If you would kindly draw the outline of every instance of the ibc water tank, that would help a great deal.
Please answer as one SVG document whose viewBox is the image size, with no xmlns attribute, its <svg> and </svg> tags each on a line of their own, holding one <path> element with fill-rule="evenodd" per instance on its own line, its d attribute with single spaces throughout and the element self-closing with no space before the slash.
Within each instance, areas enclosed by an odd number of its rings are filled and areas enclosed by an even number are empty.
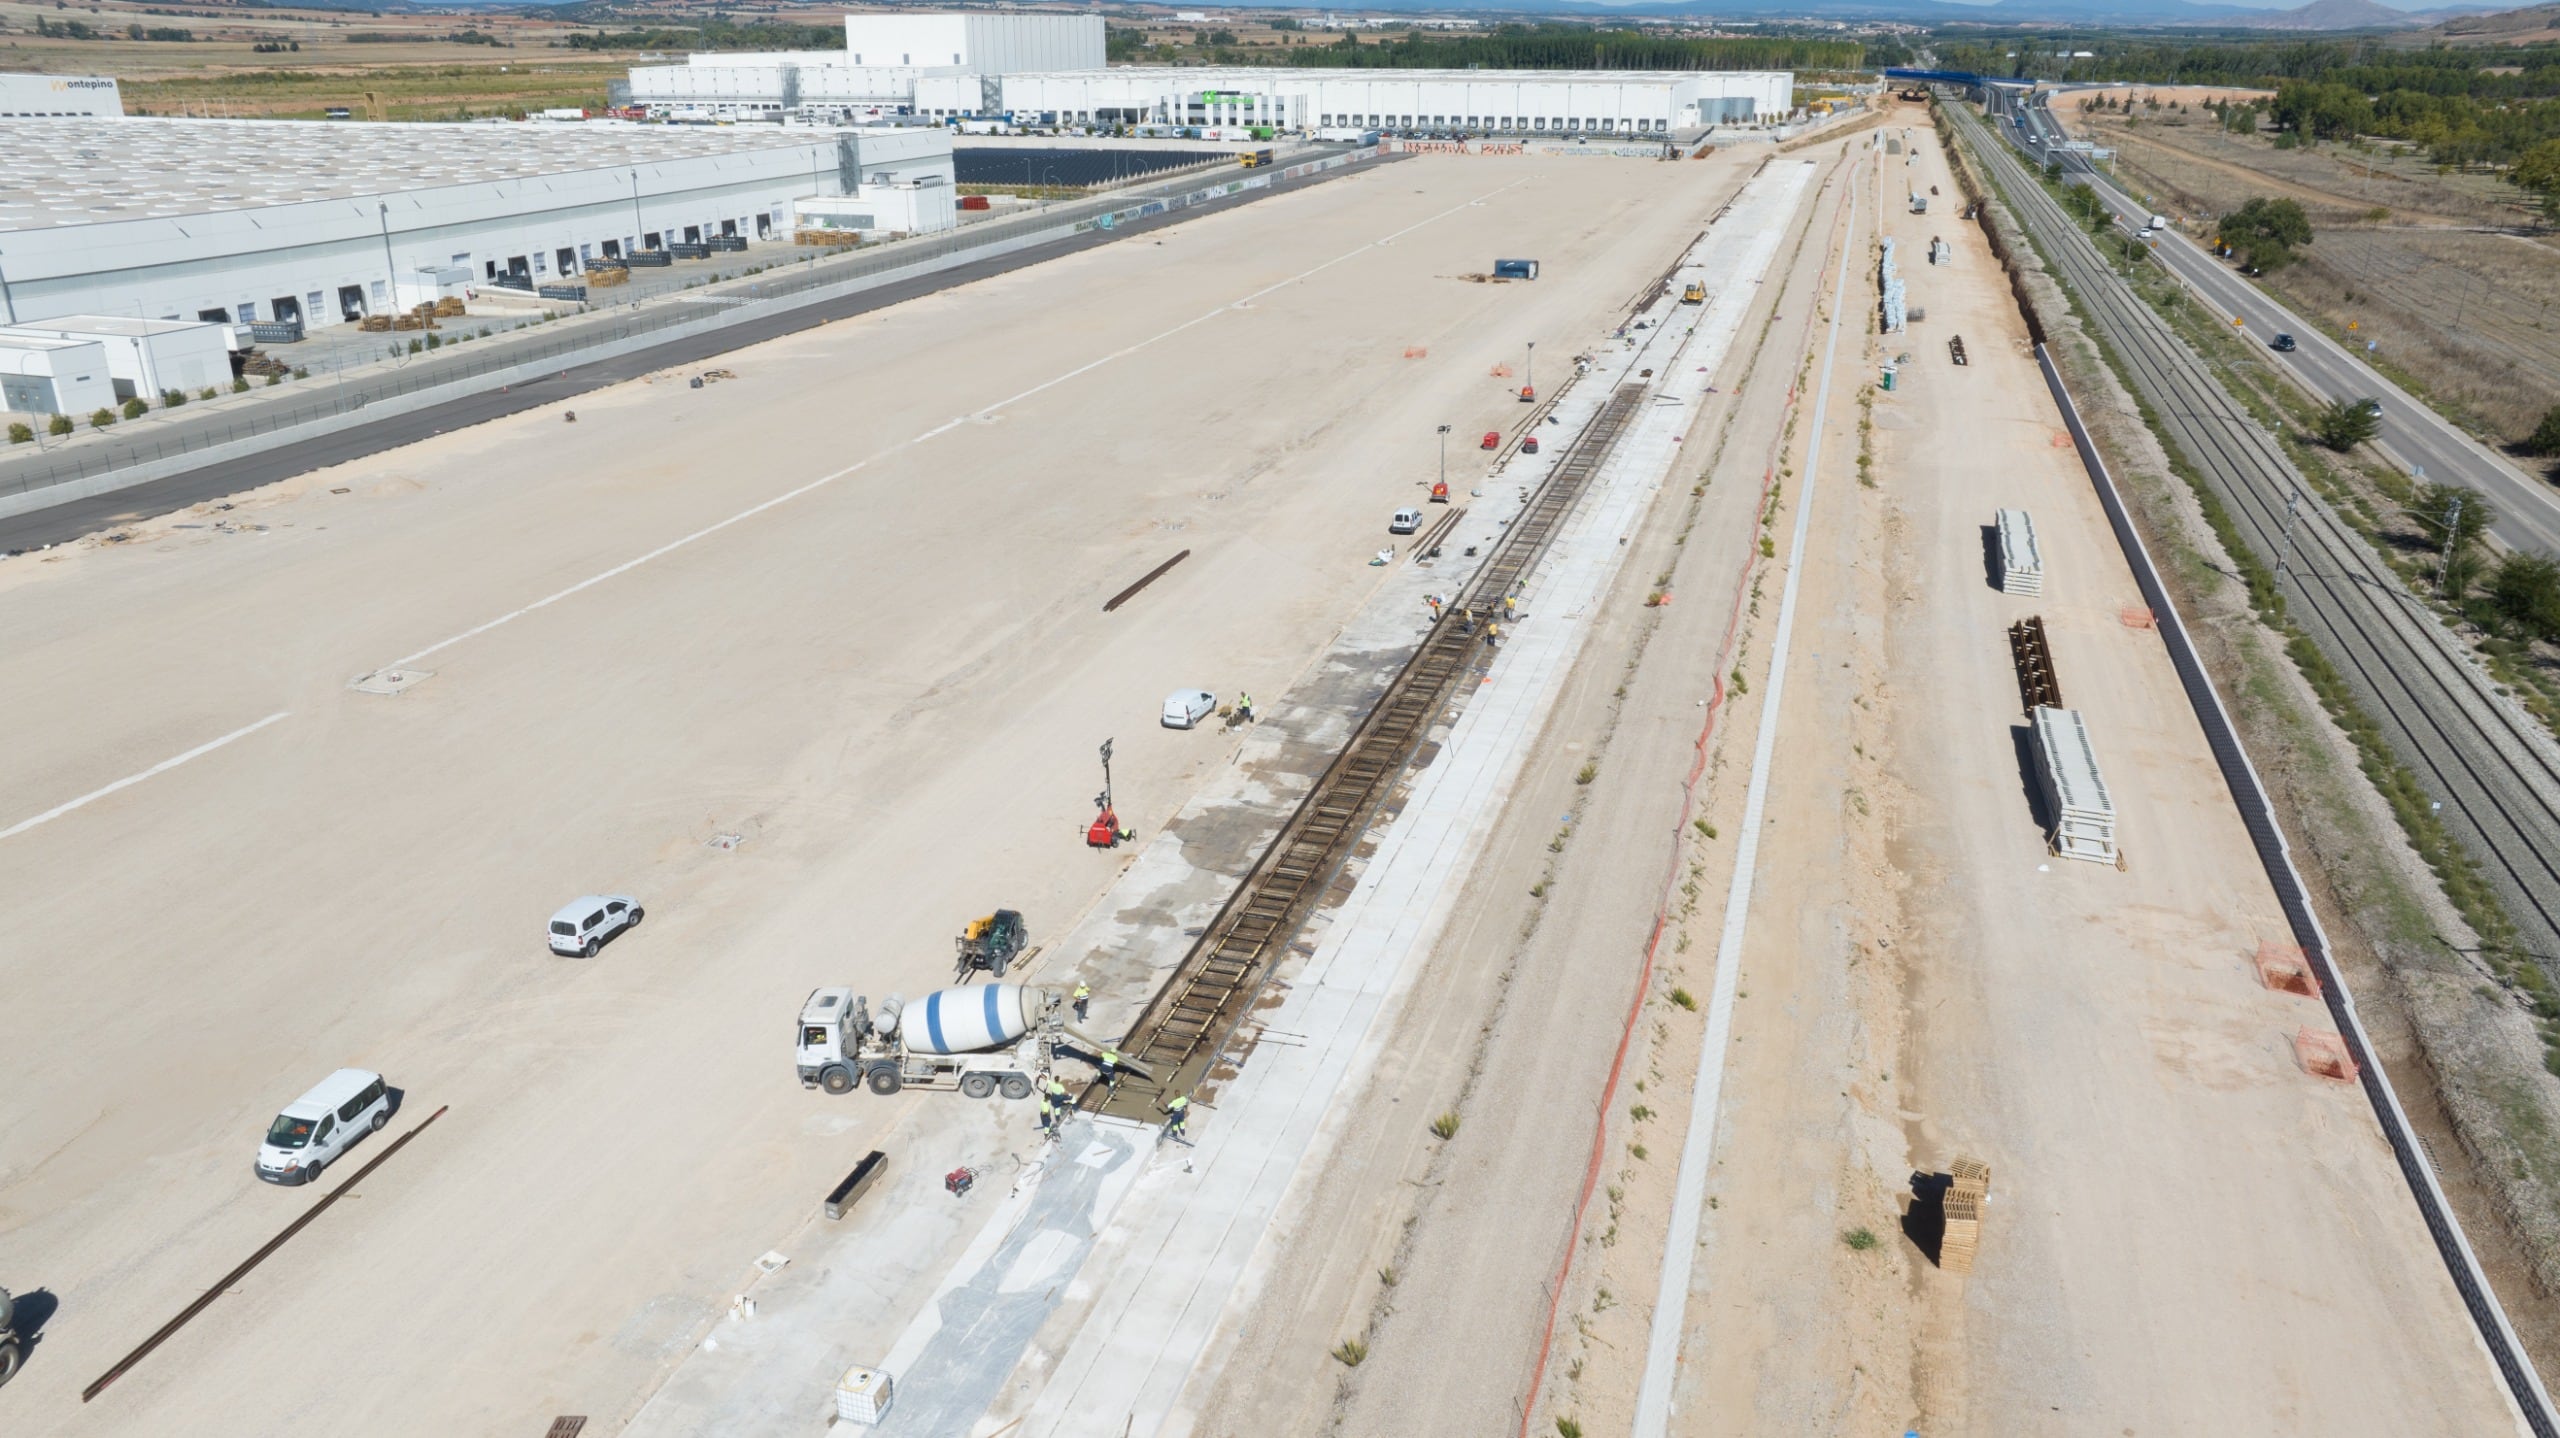
<svg viewBox="0 0 2560 1438">
<path fill-rule="evenodd" d="M 906 1045 L 914 1052 L 948 1055 L 975 1052 L 1011 1045 L 1030 1032 L 1028 993 L 1023 985 L 999 983 L 938 990 L 907 1006 L 901 1019 Z"/>
</svg>

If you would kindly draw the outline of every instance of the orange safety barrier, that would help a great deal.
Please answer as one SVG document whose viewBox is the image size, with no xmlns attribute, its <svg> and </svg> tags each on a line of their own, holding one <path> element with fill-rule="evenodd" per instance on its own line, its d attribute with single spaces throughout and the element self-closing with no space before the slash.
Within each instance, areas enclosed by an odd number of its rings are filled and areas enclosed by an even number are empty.
<svg viewBox="0 0 2560 1438">
<path fill-rule="evenodd" d="M 2126 606 L 2120 612 L 2120 621 L 2126 628 L 2148 630 L 2156 628 L 2157 618 L 2153 610 L 2144 606 Z"/>
<path fill-rule="evenodd" d="M 2254 961 L 2266 988 L 2307 997 L 2317 997 L 2320 992 L 2320 982 L 2308 963 L 2302 948 L 2297 944 L 2261 941 Z"/>
<path fill-rule="evenodd" d="M 2320 1032 L 2306 1026 L 2298 1030 L 2295 1040 L 2297 1059 L 2306 1074 L 2342 1083 L 2354 1083 L 2360 1075 L 2359 1066 L 2349 1054 L 2343 1039 L 2333 1032 Z"/>
</svg>

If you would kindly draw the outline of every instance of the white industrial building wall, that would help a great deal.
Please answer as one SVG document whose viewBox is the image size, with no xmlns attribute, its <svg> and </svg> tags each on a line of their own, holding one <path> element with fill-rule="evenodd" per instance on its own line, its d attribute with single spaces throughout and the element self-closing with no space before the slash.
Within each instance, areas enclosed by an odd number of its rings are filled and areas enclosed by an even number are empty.
<svg viewBox="0 0 2560 1438">
<path fill-rule="evenodd" d="M 753 239 L 759 214 L 772 230 L 787 225 L 790 201 L 806 194 L 841 191 L 836 132 L 815 131 L 806 144 L 547 176 L 536 182 L 506 181 L 159 220 L 136 220 L 25 231 L 10 237 L 8 262 L 11 299 L 18 322 L 82 311 L 192 320 L 217 309 L 236 319 L 277 317 L 276 299 L 290 299 L 312 328 L 342 322 L 341 289 L 352 288 L 366 313 L 394 304 L 392 286 L 423 271 L 465 266 L 484 283 L 490 264 L 504 272 L 520 259 L 538 281 L 558 276 L 563 249 L 575 267 L 604 252 L 605 241 L 627 250 L 652 232 L 681 241 L 687 228 L 716 235 L 725 220 Z"/>
<path fill-rule="evenodd" d="M 846 16 L 847 58 L 851 66 L 960 67 L 991 75 L 1021 71 L 1099 68 L 1105 64 L 1104 23 L 1099 16 L 1011 14 L 872 14 Z"/>
<path fill-rule="evenodd" d="M 0 118 L 85 117 L 121 117 L 124 113 L 117 80 L 108 77 L 23 74 L 0 74 Z"/>
<path fill-rule="evenodd" d="M 1776 119 L 1791 109 L 1792 75 L 1782 72 L 1687 74 L 1631 73 L 1625 77 L 1565 76 L 1535 72 L 1387 72 L 1121 67 L 1106 70 L 1008 75 L 1002 81 L 1003 108 L 1016 114 L 1055 113 L 1080 119 L 1118 118 L 1135 111 L 1173 123 L 1187 123 L 1200 97 L 1209 94 L 1248 96 L 1244 105 L 1216 104 L 1210 123 L 1361 126 L 1646 133 L 1698 125 L 1700 97 L 1748 96 L 1759 119 Z M 1283 103 L 1255 106 L 1254 98 Z"/>
<path fill-rule="evenodd" d="M 0 334 L 0 408 L 27 415 L 85 415 L 99 408 L 113 406 L 117 398 L 104 349 L 99 343 Z"/>
</svg>

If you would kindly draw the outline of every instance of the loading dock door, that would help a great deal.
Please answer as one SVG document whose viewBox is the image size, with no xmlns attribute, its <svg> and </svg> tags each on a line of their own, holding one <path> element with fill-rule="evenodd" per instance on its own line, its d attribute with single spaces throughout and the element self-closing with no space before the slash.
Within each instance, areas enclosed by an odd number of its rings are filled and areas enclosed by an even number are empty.
<svg viewBox="0 0 2560 1438">
<path fill-rule="evenodd" d="M 269 301 L 274 320 L 279 323 L 292 324 L 302 323 L 303 311 L 300 303 L 294 296 L 280 296 Z"/>
<path fill-rule="evenodd" d="M 342 319 L 351 321 L 362 318 L 366 312 L 362 287 L 355 285 L 339 286 L 338 297 Z"/>
<path fill-rule="evenodd" d="M 574 273 L 578 256 L 573 248 L 563 247 L 556 250 L 554 258 L 558 274 L 567 275 Z"/>
</svg>

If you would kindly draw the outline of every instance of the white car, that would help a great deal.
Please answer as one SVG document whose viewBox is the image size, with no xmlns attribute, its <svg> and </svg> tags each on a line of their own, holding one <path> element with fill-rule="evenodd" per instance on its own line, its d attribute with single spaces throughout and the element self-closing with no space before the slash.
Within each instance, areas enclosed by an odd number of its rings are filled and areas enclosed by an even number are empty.
<svg viewBox="0 0 2560 1438">
<path fill-rule="evenodd" d="M 1419 508 L 1404 508 L 1392 514 L 1388 530 L 1393 535 L 1407 535 L 1415 533 L 1422 526 L 1423 514 Z"/>
<path fill-rule="evenodd" d="M 626 895 L 585 895 L 560 908 L 550 919 L 548 943 L 554 954 L 593 957 L 604 942 L 623 930 L 640 924 L 644 911 L 635 899 Z"/>
<path fill-rule="evenodd" d="M 1216 712 L 1217 705 L 1214 693 L 1200 689 L 1187 689 L 1174 692 L 1165 700 L 1160 721 L 1165 728 L 1190 729 Z"/>
<path fill-rule="evenodd" d="M 384 1078 L 376 1072 L 342 1068 L 283 1110 L 272 1123 L 259 1150 L 256 1166 L 257 1177 L 271 1183 L 299 1185 L 316 1179 L 328 1162 L 347 1150 L 362 1135 L 380 1129 L 390 1116 L 391 1104 Z"/>
</svg>

